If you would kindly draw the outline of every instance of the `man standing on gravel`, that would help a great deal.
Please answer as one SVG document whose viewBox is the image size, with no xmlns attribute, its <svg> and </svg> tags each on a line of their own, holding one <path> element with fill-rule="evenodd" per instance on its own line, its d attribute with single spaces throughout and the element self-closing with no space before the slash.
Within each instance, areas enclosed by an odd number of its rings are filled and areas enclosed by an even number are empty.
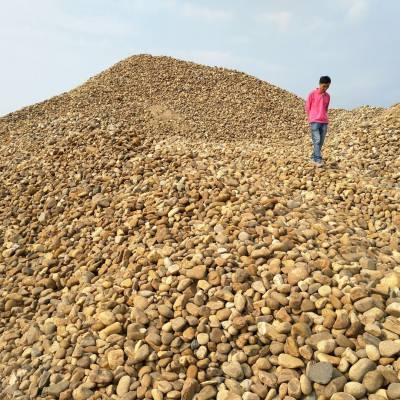
<svg viewBox="0 0 400 400">
<path fill-rule="evenodd" d="M 330 96 L 327 92 L 331 82 L 330 76 L 322 76 L 319 81 L 319 87 L 315 89 L 308 95 L 305 106 L 306 111 L 310 125 L 313 145 L 313 152 L 311 158 L 313 163 L 318 166 L 323 166 L 324 162 L 321 155 L 321 150 L 326 136 L 328 125 L 328 117 L 327 112 L 330 101 Z"/>
</svg>

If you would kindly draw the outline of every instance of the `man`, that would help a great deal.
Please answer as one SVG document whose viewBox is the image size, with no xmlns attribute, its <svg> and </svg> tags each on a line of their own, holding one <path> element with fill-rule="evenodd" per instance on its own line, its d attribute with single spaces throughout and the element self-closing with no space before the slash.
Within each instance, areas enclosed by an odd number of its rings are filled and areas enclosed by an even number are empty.
<svg viewBox="0 0 400 400">
<path fill-rule="evenodd" d="M 313 163 L 318 166 L 323 166 L 324 162 L 321 154 L 321 150 L 327 133 L 328 123 L 328 117 L 327 112 L 330 101 L 330 96 L 327 92 L 331 82 L 330 76 L 322 76 L 319 81 L 319 87 L 312 91 L 307 98 L 305 107 L 310 125 L 313 145 L 313 152 L 311 158 Z"/>
</svg>

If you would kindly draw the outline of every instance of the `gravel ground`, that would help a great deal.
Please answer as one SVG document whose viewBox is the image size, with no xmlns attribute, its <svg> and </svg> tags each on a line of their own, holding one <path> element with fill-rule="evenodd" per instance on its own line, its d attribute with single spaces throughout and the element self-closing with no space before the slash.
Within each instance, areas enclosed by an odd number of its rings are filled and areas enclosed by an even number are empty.
<svg viewBox="0 0 400 400">
<path fill-rule="evenodd" d="M 332 109 L 328 139 L 323 151 L 327 163 L 321 169 L 309 163 L 311 146 L 302 98 L 237 71 L 206 67 L 169 58 L 143 55 L 126 59 L 72 91 L 0 118 L 0 392 L 4 399 L 173 399 L 400 400 L 400 171 L 400 104 L 387 109 L 364 107 L 350 111 Z"/>
</svg>

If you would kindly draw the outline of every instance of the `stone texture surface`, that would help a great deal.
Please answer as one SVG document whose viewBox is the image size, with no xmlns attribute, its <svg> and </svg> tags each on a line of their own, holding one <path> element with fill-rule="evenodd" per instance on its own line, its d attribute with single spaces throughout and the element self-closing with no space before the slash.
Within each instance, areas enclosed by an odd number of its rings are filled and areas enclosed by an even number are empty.
<svg viewBox="0 0 400 400">
<path fill-rule="evenodd" d="M 288 399 L 345 399 L 375 397 L 398 398 L 400 321 L 399 172 L 400 105 L 385 109 L 365 107 L 350 111 L 330 110 L 330 126 L 324 153 L 326 164 L 320 169 L 308 163 L 311 147 L 303 100 L 286 91 L 239 72 L 197 65 L 165 57 L 135 56 L 121 62 L 72 91 L 0 118 L 0 393 L 4 398 L 115 399 Z"/>
<path fill-rule="evenodd" d="M 327 362 L 319 362 L 315 364 L 314 364 L 309 367 L 307 375 L 309 379 L 313 382 L 321 384 L 326 384 L 332 379 L 333 371 L 333 365 Z"/>
</svg>

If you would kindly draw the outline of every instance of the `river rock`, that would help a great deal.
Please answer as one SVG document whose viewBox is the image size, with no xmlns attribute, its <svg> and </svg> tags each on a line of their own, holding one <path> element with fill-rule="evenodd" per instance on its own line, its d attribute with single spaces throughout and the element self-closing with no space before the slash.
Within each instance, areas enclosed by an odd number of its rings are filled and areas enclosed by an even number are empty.
<svg viewBox="0 0 400 400">
<path fill-rule="evenodd" d="M 349 375 L 350 379 L 356 382 L 361 382 L 366 373 L 375 369 L 376 368 L 376 364 L 372 361 L 366 358 L 364 358 L 359 360 L 351 367 L 349 371 Z"/>
</svg>

